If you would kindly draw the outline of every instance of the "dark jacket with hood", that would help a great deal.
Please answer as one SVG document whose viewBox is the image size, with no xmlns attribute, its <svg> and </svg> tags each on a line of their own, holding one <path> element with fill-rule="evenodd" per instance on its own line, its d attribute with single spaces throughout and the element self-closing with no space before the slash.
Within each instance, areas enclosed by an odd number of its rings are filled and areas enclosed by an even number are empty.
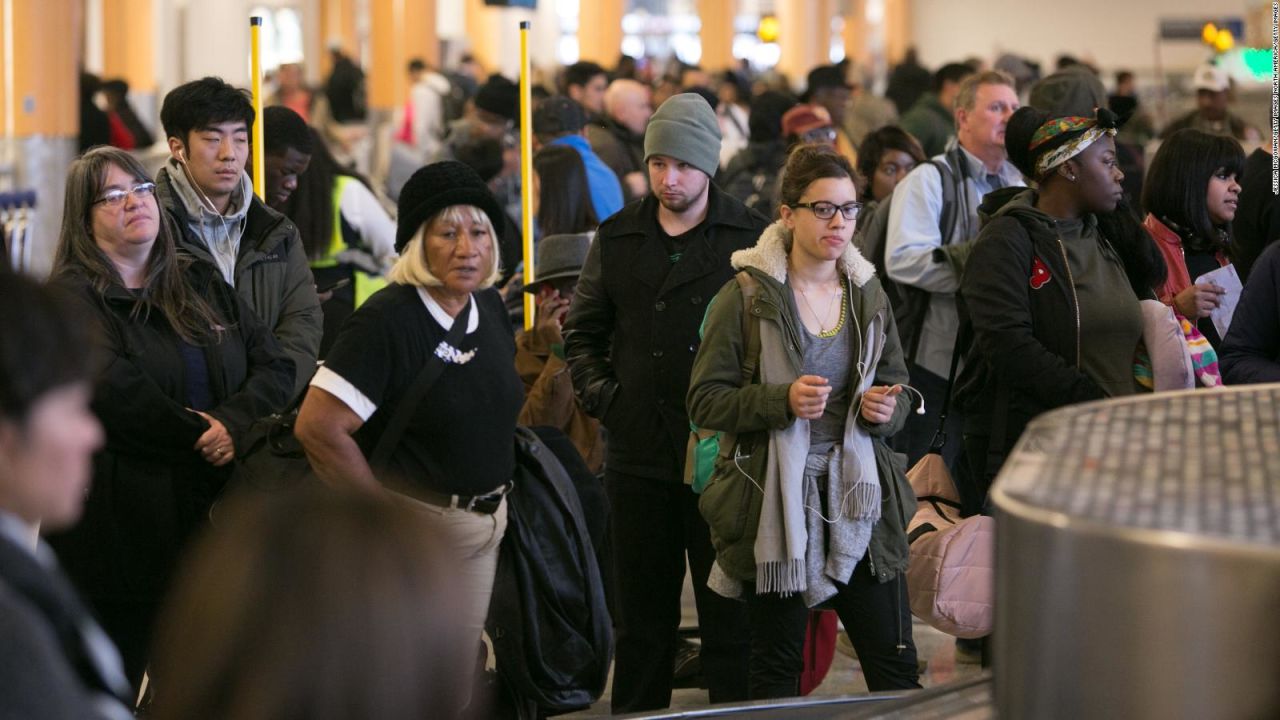
<svg viewBox="0 0 1280 720">
<path fill-rule="evenodd" d="M 296 225 L 286 217 L 268 207 L 252 194 L 252 187 L 246 181 L 241 190 L 251 195 L 246 212 L 240 220 L 242 227 L 234 270 L 235 288 L 275 337 L 293 364 L 294 372 L 290 398 L 300 395 L 314 373 L 323 331 L 323 315 L 315 289 L 314 279 Z M 157 174 L 157 195 L 161 205 L 178 224 L 180 246 L 198 259 L 217 268 L 216 262 L 205 240 L 192 229 L 206 217 L 193 217 L 190 205 L 170 174 L 175 165 L 171 162 Z"/>
<path fill-rule="evenodd" d="M 1080 308 L 1072 284 L 1066 247 L 1051 218 L 1034 208 L 1035 191 L 1022 188 L 1006 188 L 987 195 L 979 212 L 987 221 L 965 262 L 960 292 L 973 328 L 973 340 L 957 382 L 956 404 L 965 414 L 965 435 L 1004 435 L 1004 450 L 1010 449 L 1030 420 L 1040 413 L 1066 405 L 1106 397 L 1102 387 L 1081 370 Z M 1152 297 L 1149 288 L 1137 296 Z"/>
<path fill-rule="evenodd" d="M 159 310 L 131 319 L 135 299 L 127 289 L 113 285 L 101 296 L 84 276 L 68 275 L 61 280 L 82 300 L 84 310 L 99 328 L 100 353 L 105 364 L 96 386 L 92 407 L 107 432 L 107 445 L 94 458 L 94 477 L 82 520 L 73 530 L 50 539 L 66 569 L 85 595 L 97 599 L 160 601 L 187 537 L 198 527 L 236 464 L 215 467 L 204 460 L 194 445 L 210 424 L 189 408 L 182 342 Z M 187 276 L 193 290 L 210 303 L 228 328 L 220 342 L 202 347 L 212 405 L 206 412 L 224 424 L 238 453 L 243 450 L 249 425 L 286 403 L 292 388 L 293 367 L 270 332 L 209 264 L 191 261 Z"/>
<path fill-rule="evenodd" d="M 658 201 L 651 195 L 624 208 L 601 225 L 588 254 L 565 327 L 565 350 L 576 394 L 587 413 L 602 420 L 609 433 L 606 466 L 626 473 L 676 482 L 680 481 L 689 429 L 685 400 L 693 361 L 699 345 L 699 327 L 709 301 L 732 275 L 729 258 L 734 251 L 752 246 L 768 222 L 710 184 L 707 217 L 694 231 L 680 259 L 673 264 L 658 229 Z"/>
</svg>

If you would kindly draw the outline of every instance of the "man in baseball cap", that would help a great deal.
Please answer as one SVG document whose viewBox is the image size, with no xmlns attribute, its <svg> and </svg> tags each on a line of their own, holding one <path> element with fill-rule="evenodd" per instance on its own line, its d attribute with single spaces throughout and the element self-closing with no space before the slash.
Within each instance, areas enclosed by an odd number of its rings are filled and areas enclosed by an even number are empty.
<svg viewBox="0 0 1280 720">
<path fill-rule="evenodd" d="M 1259 131 L 1246 123 L 1243 119 L 1229 111 L 1231 88 L 1231 81 L 1225 70 L 1212 63 L 1205 63 L 1197 67 L 1192 77 L 1192 86 L 1196 94 L 1196 108 L 1168 125 L 1159 136 L 1164 139 L 1177 130 L 1189 127 L 1211 134 L 1231 136 L 1239 141 L 1257 143 L 1261 138 Z"/>
<path fill-rule="evenodd" d="M 652 115 L 644 135 L 644 157 L 651 191 L 602 223 L 586 259 L 565 326 L 565 351 L 577 395 L 587 412 L 602 420 L 609 433 L 604 480 L 610 503 L 615 595 L 616 656 L 611 707 L 615 714 L 662 709 L 670 705 L 673 663 L 677 645 L 678 608 L 687 563 L 691 571 L 701 630 L 701 663 L 712 703 L 746 699 L 749 634 L 745 605 L 716 594 L 706 586 L 714 557 L 707 525 L 697 510 L 697 496 L 682 481 L 689 427 L 685 401 L 702 320 L 712 296 L 733 276 L 729 255 L 755 244 L 768 221 L 719 189 L 711 180 L 718 167 L 721 136 L 717 116 L 704 98 L 693 93 L 674 94 Z"/>
</svg>

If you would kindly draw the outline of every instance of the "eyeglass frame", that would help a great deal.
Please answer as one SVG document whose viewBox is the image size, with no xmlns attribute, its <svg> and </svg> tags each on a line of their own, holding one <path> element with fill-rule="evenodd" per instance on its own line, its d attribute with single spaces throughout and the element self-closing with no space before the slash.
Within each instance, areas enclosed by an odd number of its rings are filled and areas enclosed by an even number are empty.
<svg viewBox="0 0 1280 720">
<path fill-rule="evenodd" d="M 826 201 L 815 201 L 807 203 L 797 203 L 790 205 L 793 209 L 800 208 L 807 209 L 814 214 L 817 219 L 822 220 L 831 220 L 838 211 L 845 220 L 850 221 L 856 221 L 864 205 L 862 202 L 852 202 L 840 205 Z M 826 206 L 831 208 L 831 212 L 827 217 L 823 217 L 821 212 L 818 210 L 818 206 Z M 846 208 L 852 208 L 852 217 L 846 212 Z"/>
<path fill-rule="evenodd" d="M 118 189 L 109 191 L 92 203 L 93 207 L 104 203 L 107 207 L 114 208 L 121 207 L 129 197 L 155 197 L 156 183 L 148 181 L 137 184 L 127 189 Z"/>
<path fill-rule="evenodd" d="M 800 141 L 808 143 L 834 143 L 838 136 L 837 130 L 831 126 L 825 126 L 809 130 L 799 134 Z"/>
</svg>

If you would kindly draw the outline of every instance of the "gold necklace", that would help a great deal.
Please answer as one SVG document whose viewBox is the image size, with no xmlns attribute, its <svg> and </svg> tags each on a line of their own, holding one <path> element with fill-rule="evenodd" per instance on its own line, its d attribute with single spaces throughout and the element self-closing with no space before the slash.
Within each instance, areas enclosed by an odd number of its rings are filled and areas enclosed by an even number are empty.
<svg viewBox="0 0 1280 720">
<path fill-rule="evenodd" d="M 804 289 L 794 286 L 800 292 L 801 298 L 818 325 L 819 329 L 817 337 L 825 339 L 833 337 L 838 334 L 843 325 L 845 312 L 845 299 L 843 291 L 830 294 L 830 298 L 824 315 L 820 316 L 815 311 L 808 298 L 807 293 Z M 835 324 L 830 330 L 824 325 L 824 319 L 829 316 L 831 308 L 837 294 L 841 300 L 839 315 Z"/>
</svg>

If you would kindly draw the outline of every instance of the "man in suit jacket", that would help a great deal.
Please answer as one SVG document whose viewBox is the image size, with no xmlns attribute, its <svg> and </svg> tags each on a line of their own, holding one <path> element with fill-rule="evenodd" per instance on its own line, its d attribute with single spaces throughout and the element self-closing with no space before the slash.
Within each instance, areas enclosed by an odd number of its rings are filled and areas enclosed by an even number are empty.
<svg viewBox="0 0 1280 720">
<path fill-rule="evenodd" d="M 693 577 L 701 634 L 701 661 L 712 703 L 746 699 L 749 634 L 744 604 L 718 596 L 705 586 L 714 557 L 707 526 L 697 509 L 697 496 L 681 481 L 689 428 L 685 399 L 706 305 L 733 274 L 729 259 L 732 252 L 754 245 L 768 221 L 711 183 L 718 166 L 721 135 L 715 113 L 701 95 L 686 93 L 670 97 L 650 119 L 643 142 L 651 195 L 629 205 L 602 224 L 589 250 L 565 327 L 565 351 L 576 393 L 587 413 L 600 418 L 609 432 L 605 479 L 611 510 L 617 652 L 611 702 L 614 714 L 656 709 L 669 706 L 686 557 Z"/>
<path fill-rule="evenodd" d="M 17 275 L 0 274 L 0 307 L 21 308 L 22 312 L 0 313 L 0 649 L 0 718 L 109 719 L 133 717 L 127 705 L 130 692 L 116 648 L 89 614 L 60 570 L 52 552 L 37 539 L 38 526 L 63 528 L 78 520 L 89 481 L 91 455 L 103 442 L 103 429 L 90 411 L 90 362 L 87 356 L 88 334 L 56 292 Z"/>
</svg>

